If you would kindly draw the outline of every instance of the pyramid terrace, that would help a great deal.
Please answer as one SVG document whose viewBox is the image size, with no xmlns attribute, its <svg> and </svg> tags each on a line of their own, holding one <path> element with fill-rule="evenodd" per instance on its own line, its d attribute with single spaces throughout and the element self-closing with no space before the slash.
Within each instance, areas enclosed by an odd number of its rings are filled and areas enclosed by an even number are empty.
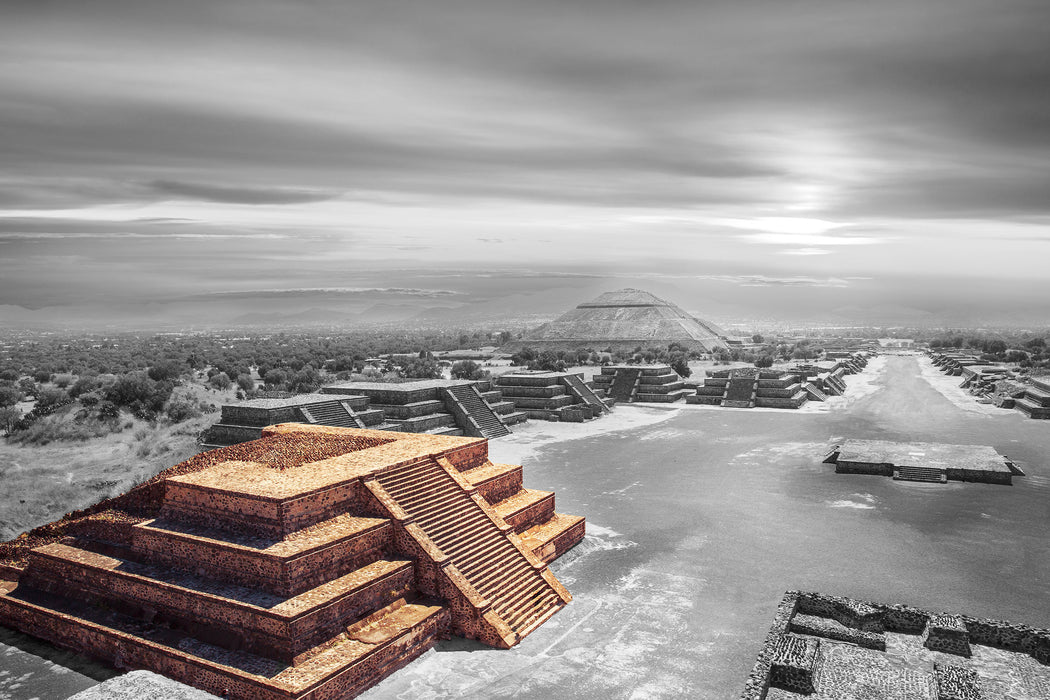
<svg viewBox="0 0 1050 700">
<path fill-rule="evenodd" d="M 521 466 L 491 463 L 486 439 L 291 424 L 266 427 L 261 439 L 198 455 L 125 494 L 1 545 L 0 623 L 120 667 L 149 669 L 217 695 L 234 698 L 333 698 L 357 695 L 449 635 L 465 636 L 502 649 L 515 645 L 572 599 L 546 566 L 584 537 L 584 518 L 554 512 L 554 493 L 523 488 Z"/>
</svg>

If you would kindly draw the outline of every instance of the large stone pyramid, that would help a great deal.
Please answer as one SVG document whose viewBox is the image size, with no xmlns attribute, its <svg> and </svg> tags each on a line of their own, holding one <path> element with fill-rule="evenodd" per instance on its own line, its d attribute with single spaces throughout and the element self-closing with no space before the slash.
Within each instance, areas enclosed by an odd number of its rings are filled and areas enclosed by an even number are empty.
<svg viewBox="0 0 1050 700">
<path fill-rule="evenodd" d="M 675 342 L 687 348 L 707 352 L 726 347 L 726 332 L 709 322 L 693 317 L 677 306 L 642 290 L 626 288 L 620 290 L 603 293 L 594 300 L 581 304 L 554 320 L 531 331 L 522 339 L 504 346 L 503 351 L 515 351 L 525 346 L 541 349 L 565 349 L 592 348 L 596 350 L 662 346 Z"/>
</svg>

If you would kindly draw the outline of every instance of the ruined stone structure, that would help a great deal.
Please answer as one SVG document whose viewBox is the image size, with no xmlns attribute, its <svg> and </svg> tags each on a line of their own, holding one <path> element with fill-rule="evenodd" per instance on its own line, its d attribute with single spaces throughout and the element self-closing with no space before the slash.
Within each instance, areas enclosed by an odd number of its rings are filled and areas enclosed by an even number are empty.
<svg viewBox="0 0 1050 700">
<path fill-rule="evenodd" d="M 823 462 L 836 465 L 835 473 L 856 474 L 871 474 L 891 477 L 896 480 L 943 483 L 949 480 L 1011 485 L 1013 475 L 1025 475 L 1017 465 L 990 446 L 976 445 L 955 445 L 936 443 L 906 443 L 875 440 L 850 439 L 831 448 Z"/>
<path fill-rule="evenodd" d="M 866 353 L 844 353 L 834 353 L 830 362 L 797 366 L 789 370 L 743 367 L 720 370 L 708 370 L 702 385 L 697 386 L 695 394 L 685 398 L 688 403 L 737 408 L 751 408 L 755 407 L 797 409 L 809 400 L 824 401 L 829 397 L 843 394 L 847 387 L 844 377 L 862 371 L 869 361 Z"/>
<path fill-rule="evenodd" d="M 510 433 L 506 426 L 527 419 L 527 415 L 517 410 L 511 402 L 503 401 L 499 391 L 493 389 L 490 381 L 447 380 L 435 379 L 394 383 L 348 382 L 323 387 L 320 392 L 331 395 L 358 394 L 368 397 L 371 407 L 382 410 L 386 421 L 394 425 L 393 429 L 405 432 L 430 432 L 442 434 L 462 434 L 479 437 L 496 438 Z"/>
<path fill-rule="evenodd" d="M 669 365 L 612 365 L 602 367 L 600 374 L 596 374 L 592 380 L 596 389 L 603 392 L 606 398 L 618 403 L 646 402 L 653 403 L 673 403 L 681 400 L 693 392 L 686 385 L 682 378 Z"/>
<path fill-rule="evenodd" d="M 1050 419 L 1050 380 L 1033 378 L 1025 389 L 1024 396 L 1015 400 L 1014 407 L 1029 418 L 1042 419 Z"/>
<path fill-rule="evenodd" d="M 263 426 L 286 422 L 295 422 L 342 427 L 366 427 L 383 430 L 495 438 L 511 434 L 507 426 L 526 420 L 529 415 L 516 409 L 512 402 L 504 401 L 499 390 L 493 389 L 491 381 L 443 380 L 417 380 L 397 383 L 347 382 L 323 387 L 318 394 L 307 394 L 284 399 L 257 399 L 223 406 L 220 421 L 202 434 L 200 441 L 205 448 L 219 447 L 259 438 Z"/>
<path fill-rule="evenodd" d="M 546 565 L 584 537 L 584 518 L 555 513 L 553 493 L 522 488 L 522 467 L 491 463 L 486 439 L 291 424 L 266 427 L 262 439 L 203 453 L 122 495 L 0 546 L 0 623 L 124 668 L 148 669 L 222 697 L 254 699 L 351 697 L 412 660 L 442 637 L 455 633 L 500 648 L 512 647 L 572 599 Z"/>
<path fill-rule="evenodd" d="M 383 411 L 369 407 L 369 400 L 366 396 L 346 395 L 337 396 L 318 394 L 305 394 L 289 398 L 273 399 L 255 399 L 222 406 L 220 421 L 207 429 L 202 435 L 200 441 L 204 447 L 210 449 L 239 443 L 260 438 L 264 427 L 281 423 L 296 422 L 344 427 L 372 428 L 386 430 L 395 429 L 395 425 L 385 421 Z"/>
<path fill-rule="evenodd" d="M 638 347 L 664 347 L 676 342 L 685 349 L 706 352 L 727 347 L 725 332 L 709 322 L 693 317 L 677 306 L 642 290 L 628 288 L 603 294 L 591 301 L 582 304 L 552 321 L 528 332 L 523 339 L 502 346 L 500 352 L 513 353 L 526 346 L 538 349 L 582 349 L 631 351 Z"/>
<path fill-rule="evenodd" d="M 697 387 L 696 394 L 686 398 L 687 403 L 732 407 L 754 407 L 797 408 L 806 402 L 808 397 L 799 374 L 775 370 L 760 370 L 756 368 L 738 368 L 734 369 L 708 371 L 703 384 Z"/>
<path fill-rule="evenodd" d="M 930 612 L 902 605 L 887 605 L 807 592 L 789 591 L 781 602 L 763 648 L 746 683 L 740 700 L 789 700 L 806 697 L 818 700 L 979 700 L 983 698 L 1039 698 L 1050 685 L 1050 630 L 960 615 Z"/>
<path fill-rule="evenodd" d="M 493 381 L 504 399 L 512 404 L 516 410 L 526 414 L 531 419 L 577 422 L 599 417 L 609 411 L 609 407 L 602 397 L 605 392 L 593 388 L 583 380 L 581 375 L 573 373 L 525 370 L 501 375 Z"/>
</svg>

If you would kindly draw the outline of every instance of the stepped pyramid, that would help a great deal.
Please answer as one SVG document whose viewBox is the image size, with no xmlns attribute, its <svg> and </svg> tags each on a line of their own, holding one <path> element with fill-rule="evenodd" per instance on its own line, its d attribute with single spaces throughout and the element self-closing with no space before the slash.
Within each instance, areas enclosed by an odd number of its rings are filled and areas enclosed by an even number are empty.
<svg viewBox="0 0 1050 700">
<path fill-rule="evenodd" d="M 554 513 L 554 493 L 522 488 L 522 467 L 490 462 L 487 439 L 284 423 L 264 428 L 260 439 L 202 453 L 126 493 L 0 545 L 0 623 L 124 668 L 151 670 L 219 696 L 262 700 L 353 697 L 418 656 L 441 638 L 455 633 L 502 649 L 515 645 L 572 599 L 546 565 L 583 538 L 584 518 Z"/>
<path fill-rule="evenodd" d="M 726 333 L 711 323 L 691 316 L 677 306 L 641 290 L 627 288 L 602 294 L 594 300 L 581 304 L 554 320 L 528 332 L 524 338 L 504 346 L 500 352 L 515 352 L 525 346 L 541 349 L 575 349 L 582 348 L 631 350 L 639 346 L 666 346 L 674 341 L 688 349 L 707 352 L 726 347 Z"/>
</svg>

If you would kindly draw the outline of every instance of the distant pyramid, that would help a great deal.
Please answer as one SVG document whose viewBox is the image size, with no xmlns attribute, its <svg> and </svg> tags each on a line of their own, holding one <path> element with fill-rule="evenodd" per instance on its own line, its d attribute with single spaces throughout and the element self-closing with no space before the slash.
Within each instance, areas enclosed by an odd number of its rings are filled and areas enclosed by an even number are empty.
<svg viewBox="0 0 1050 700">
<path fill-rule="evenodd" d="M 677 306 L 642 290 L 627 288 L 602 294 L 592 301 L 583 303 L 554 320 L 528 332 L 524 338 L 506 345 L 500 350 L 512 352 L 526 346 L 541 349 L 565 349 L 592 348 L 596 350 L 664 346 L 674 342 L 688 349 L 707 352 L 726 347 L 726 332 L 709 322 L 693 317 Z"/>
</svg>

